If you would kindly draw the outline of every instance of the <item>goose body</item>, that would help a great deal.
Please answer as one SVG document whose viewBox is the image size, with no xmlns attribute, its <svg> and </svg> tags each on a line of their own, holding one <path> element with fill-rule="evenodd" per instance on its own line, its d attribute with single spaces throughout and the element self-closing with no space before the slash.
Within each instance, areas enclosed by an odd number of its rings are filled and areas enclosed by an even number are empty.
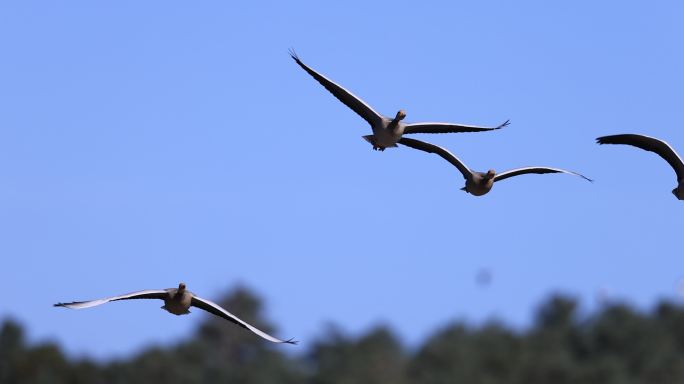
<svg viewBox="0 0 684 384">
<path fill-rule="evenodd" d="M 391 147 L 397 147 L 397 143 L 404 133 L 405 128 L 405 124 L 400 121 L 391 120 L 383 115 L 379 123 L 371 126 L 373 133 L 372 135 L 363 136 L 363 139 L 373 145 L 374 149 L 381 150 Z M 397 118 L 405 116 L 404 111 L 399 111 L 397 114 Z"/>
<path fill-rule="evenodd" d="M 668 162 L 676 174 L 678 185 L 672 191 L 673 195 L 680 200 L 684 200 L 684 163 L 681 158 L 674 149 L 666 142 L 660 139 L 644 135 L 636 134 L 619 134 L 600 137 L 596 139 L 598 144 L 617 144 L 630 145 L 648 151 L 655 153 Z"/>
<path fill-rule="evenodd" d="M 488 177 L 488 173 L 478 172 L 471 172 L 471 175 L 466 179 L 466 183 L 463 189 L 466 192 L 471 194 L 475 196 L 480 196 L 484 195 L 489 192 L 492 188 L 494 183 L 494 178 Z"/>
<path fill-rule="evenodd" d="M 175 315 L 184 315 L 190 313 L 189 308 L 194 307 L 199 308 L 220 317 L 249 330 L 261 337 L 269 341 L 276 343 L 285 343 L 296 344 L 297 342 L 293 340 L 282 340 L 272 336 L 243 321 L 214 302 L 199 297 L 187 290 L 184 283 L 180 283 L 178 288 L 171 288 L 160 290 L 147 290 L 139 291 L 117 296 L 94 300 L 54 304 L 55 307 L 63 307 L 73 309 L 79 309 L 88 308 L 104 304 L 113 301 L 137 299 L 159 299 L 164 301 L 164 305 L 161 308 Z"/>
<path fill-rule="evenodd" d="M 294 52 L 289 52 L 295 62 L 340 101 L 364 119 L 371 127 L 373 134 L 362 137 L 372 145 L 374 149 L 382 151 L 390 147 L 396 147 L 403 134 L 426 133 L 444 133 L 477 132 L 496 130 L 509 125 L 509 120 L 495 127 L 485 127 L 447 123 L 435 122 L 407 123 L 402 122 L 406 115 L 405 110 L 399 110 L 393 119 L 378 113 L 364 101 L 349 91 L 314 70 L 302 62 Z"/>
<path fill-rule="evenodd" d="M 400 138 L 399 143 L 415 149 L 430 153 L 436 154 L 449 162 L 459 170 L 465 179 L 465 185 L 461 190 L 466 192 L 475 196 L 481 196 L 487 194 L 493 187 L 495 182 L 503 180 L 515 176 L 532 173 L 536 174 L 557 173 L 565 173 L 581 177 L 588 181 L 592 180 L 578 173 L 557 168 L 543 167 L 526 167 L 509 170 L 501 173 L 496 173 L 493 169 L 486 172 L 475 172 L 470 169 L 457 157 L 447 150 L 436 145 L 409 138 Z"/>
<path fill-rule="evenodd" d="M 180 286 L 177 288 L 166 289 L 167 293 L 164 299 L 164 304 L 161 308 L 173 314 L 178 315 L 182 315 L 190 313 L 189 309 L 192 304 L 193 293 L 183 288 L 181 291 Z"/>
</svg>

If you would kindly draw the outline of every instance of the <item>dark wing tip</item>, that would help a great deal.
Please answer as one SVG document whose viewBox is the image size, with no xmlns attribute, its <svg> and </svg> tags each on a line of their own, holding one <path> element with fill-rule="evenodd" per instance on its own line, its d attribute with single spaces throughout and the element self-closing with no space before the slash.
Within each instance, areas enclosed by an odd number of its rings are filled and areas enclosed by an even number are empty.
<svg viewBox="0 0 684 384">
<path fill-rule="evenodd" d="M 605 144 L 609 144 L 609 142 L 607 140 L 609 136 L 602 136 L 604 137 L 600 137 L 596 138 L 596 143 L 600 145 Z"/>
<path fill-rule="evenodd" d="M 60 303 L 62 302 L 54 304 L 53 303 L 53 307 L 67 307 L 65 306 L 69 303 Z"/>
<path fill-rule="evenodd" d="M 294 340 L 294 338 L 290 338 L 292 339 L 289 339 L 283 342 L 289 344 L 297 345 L 299 342 L 298 340 Z"/>
<path fill-rule="evenodd" d="M 295 61 L 299 63 L 300 61 L 299 57 L 296 52 L 293 48 L 290 48 L 288 51 L 291 58 L 295 60 Z"/>
<path fill-rule="evenodd" d="M 619 144 L 632 145 L 640 147 L 634 143 L 637 142 L 641 139 L 646 138 L 641 135 L 635 134 L 615 134 L 617 135 L 612 135 L 602 136 L 595 139 L 598 144 Z"/>
<path fill-rule="evenodd" d="M 495 128 L 495 129 L 499 129 L 510 125 L 510 119 L 507 119 L 506 121 Z"/>
<path fill-rule="evenodd" d="M 576 176 L 580 177 L 592 183 L 594 182 L 594 180 L 580 173 L 572 171 L 563 170 L 564 173 L 569 173 Z"/>
<path fill-rule="evenodd" d="M 592 183 L 594 182 L 594 180 L 578 172 L 571 171 L 560 169 L 555 169 L 555 173 L 564 173 L 574 175 L 580 177 L 585 180 Z"/>
</svg>

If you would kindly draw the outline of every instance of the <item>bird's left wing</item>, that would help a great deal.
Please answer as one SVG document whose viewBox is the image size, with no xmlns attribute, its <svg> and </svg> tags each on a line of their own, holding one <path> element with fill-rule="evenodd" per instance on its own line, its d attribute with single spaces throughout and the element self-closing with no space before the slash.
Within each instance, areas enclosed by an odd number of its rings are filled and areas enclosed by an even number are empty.
<svg viewBox="0 0 684 384">
<path fill-rule="evenodd" d="M 478 132 L 496 130 L 504 127 L 510 124 L 509 120 L 508 120 L 498 126 L 494 127 L 485 127 L 438 122 L 423 122 L 406 124 L 404 130 L 404 134 L 425 133 L 453 133 L 474 132 Z"/>
<path fill-rule="evenodd" d="M 472 172 L 460 159 L 444 148 L 439 146 L 418 140 L 402 137 L 398 142 L 406 146 L 426 152 L 436 154 L 446 160 L 457 168 L 463 175 L 464 179 L 468 180 L 472 176 Z"/>
<path fill-rule="evenodd" d="M 525 168 L 520 168 L 506 171 L 495 175 L 494 181 L 500 181 L 511 177 L 520 175 L 525 174 L 536 174 L 559 173 L 564 173 L 573 175 L 581 177 L 588 181 L 593 182 L 593 180 L 588 178 L 583 175 L 578 173 L 557 168 L 543 167 L 523 167 Z"/>
<path fill-rule="evenodd" d="M 191 305 L 223 318 L 249 330 L 265 339 L 275 343 L 282 343 L 297 344 L 297 341 L 292 339 L 286 340 L 282 340 L 272 336 L 243 321 L 214 302 L 195 296 L 192 297 Z"/>
<path fill-rule="evenodd" d="M 53 305 L 56 307 L 64 307 L 72 309 L 80 309 L 92 307 L 107 303 L 111 301 L 135 299 L 165 299 L 167 295 L 167 290 L 144 290 L 142 291 L 132 292 L 127 294 L 88 301 L 81 301 L 65 303 L 58 303 Z"/>
</svg>

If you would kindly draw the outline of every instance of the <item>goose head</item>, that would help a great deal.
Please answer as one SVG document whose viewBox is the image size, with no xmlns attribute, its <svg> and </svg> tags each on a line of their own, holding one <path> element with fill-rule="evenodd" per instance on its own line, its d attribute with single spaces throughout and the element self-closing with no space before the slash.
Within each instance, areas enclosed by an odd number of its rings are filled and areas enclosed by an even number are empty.
<svg viewBox="0 0 684 384">
<path fill-rule="evenodd" d="M 185 283 L 181 282 L 178 287 L 178 292 L 183 293 L 181 292 L 185 291 L 186 287 Z"/>
<path fill-rule="evenodd" d="M 490 180 L 494 178 L 496 174 L 495 170 L 491 169 L 490 170 L 489 169 L 485 175 L 484 174 L 484 179 L 486 180 Z"/>
<path fill-rule="evenodd" d="M 395 118 L 396 122 L 397 121 L 403 120 L 406 116 L 406 112 L 403 110 L 399 110 L 396 115 Z"/>
</svg>

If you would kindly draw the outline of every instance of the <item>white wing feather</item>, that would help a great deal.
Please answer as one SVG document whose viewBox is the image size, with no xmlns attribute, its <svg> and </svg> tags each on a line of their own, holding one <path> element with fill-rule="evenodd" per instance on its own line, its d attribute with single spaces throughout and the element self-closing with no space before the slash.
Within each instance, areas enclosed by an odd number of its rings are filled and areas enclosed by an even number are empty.
<svg viewBox="0 0 684 384">
<path fill-rule="evenodd" d="M 54 304 L 54 306 L 64 307 L 72 309 L 79 309 L 88 308 L 104 304 L 111 301 L 131 299 L 164 299 L 167 294 L 167 290 L 143 290 L 141 291 L 133 292 L 122 295 L 88 301 L 75 302 Z"/>
</svg>

